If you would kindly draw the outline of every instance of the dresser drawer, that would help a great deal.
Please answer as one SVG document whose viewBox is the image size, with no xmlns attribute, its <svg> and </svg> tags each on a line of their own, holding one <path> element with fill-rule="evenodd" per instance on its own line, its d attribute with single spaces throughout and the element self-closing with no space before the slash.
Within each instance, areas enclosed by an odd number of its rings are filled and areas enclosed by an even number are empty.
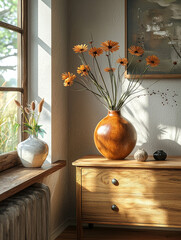
<svg viewBox="0 0 181 240">
<path fill-rule="evenodd" d="M 121 224 L 160 226 L 168 226 L 181 227 L 181 170 L 141 169 L 136 169 L 92 168 L 82 168 L 82 218 L 84 221 Z M 114 180 L 112 184 L 112 179 Z"/>
</svg>

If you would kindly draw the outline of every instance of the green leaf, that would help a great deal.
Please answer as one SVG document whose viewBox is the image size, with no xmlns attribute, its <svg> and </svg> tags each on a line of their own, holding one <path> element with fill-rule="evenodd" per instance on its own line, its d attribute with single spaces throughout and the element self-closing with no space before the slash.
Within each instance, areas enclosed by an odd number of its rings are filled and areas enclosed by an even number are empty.
<svg viewBox="0 0 181 240">
<path fill-rule="evenodd" d="M 40 134 L 42 138 L 43 136 L 44 138 L 44 134 L 46 134 L 46 131 L 40 128 L 39 127 L 38 134 Z"/>
<path fill-rule="evenodd" d="M 24 123 L 24 125 L 28 128 L 32 130 L 32 126 L 27 123 Z"/>
<path fill-rule="evenodd" d="M 23 131 L 31 135 L 32 133 L 33 132 L 29 130 L 25 130 Z"/>
<path fill-rule="evenodd" d="M 20 124 L 19 123 L 15 123 L 14 125 L 13 123 L 13 129 L 14 133 L 17 133 L 18 129 L 20 126 Z"/>
</svg>

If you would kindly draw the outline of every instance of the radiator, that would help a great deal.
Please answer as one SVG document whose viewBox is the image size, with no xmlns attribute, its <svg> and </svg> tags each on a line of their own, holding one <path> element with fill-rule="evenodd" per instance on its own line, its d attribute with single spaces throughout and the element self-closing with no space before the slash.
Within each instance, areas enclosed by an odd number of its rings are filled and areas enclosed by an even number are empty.
<svg viewBox="0 0 181 240">
<path fill-rule="evenodd" d="M 50 192 L 48 187 L 43 184 L 38 183 L 29 187 L 15 195 L 1 202 L 0 203 L 0 240 L 49 240 L 49 232 L 50 198 Z"/>
</svg>

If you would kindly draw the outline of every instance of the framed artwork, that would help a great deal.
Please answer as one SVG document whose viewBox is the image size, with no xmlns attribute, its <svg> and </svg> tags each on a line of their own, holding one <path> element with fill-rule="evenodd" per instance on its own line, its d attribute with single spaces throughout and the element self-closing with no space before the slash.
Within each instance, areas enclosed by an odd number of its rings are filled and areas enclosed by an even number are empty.
<svg viewBox="0 0 181 240">
<path fill-rule="evenodd" d="M 157 67 L 153 67 L 149 69 L 143 74 L 142 78 L 154 79 L 163 78 L 163 79 L 170 78 L 181 78 L 181 0 L 125 0 L 125 48 L 126 56 L 129 62 L 132 61 L 132 63 L 127 70 L 126 77 L 129 78 L 144 72 L 146 62 L 145 60 L 146 56 L 155 55 L 160 59 L 160 63 Z M 141 46 L 145 51 L 142 57 L 139 57 L 139 61 L 142 64 L 137 64 L 136 69 L 135 66 L 137 60 L 138 62 L 138 58 L 134 57 L 132 60 L 132 56 L 128 53 L 128 48 L 133 45 L 137 46 Z"/>
</svg>

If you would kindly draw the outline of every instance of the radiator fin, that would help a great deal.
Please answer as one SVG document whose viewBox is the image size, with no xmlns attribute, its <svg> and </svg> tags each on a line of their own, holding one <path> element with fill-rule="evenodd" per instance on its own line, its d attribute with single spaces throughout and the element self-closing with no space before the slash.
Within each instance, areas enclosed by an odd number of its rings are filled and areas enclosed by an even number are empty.
<svg viewBox="0 0 181 240">
<path fill-rule="evenodd" d="M 15 195 L 5 200 L 0 203 L 0 240 L 49 240 L 49 234 L 50 202 L 50 192 L 48 187 L 43 184 L 36 183 Z"/>
</svg>

